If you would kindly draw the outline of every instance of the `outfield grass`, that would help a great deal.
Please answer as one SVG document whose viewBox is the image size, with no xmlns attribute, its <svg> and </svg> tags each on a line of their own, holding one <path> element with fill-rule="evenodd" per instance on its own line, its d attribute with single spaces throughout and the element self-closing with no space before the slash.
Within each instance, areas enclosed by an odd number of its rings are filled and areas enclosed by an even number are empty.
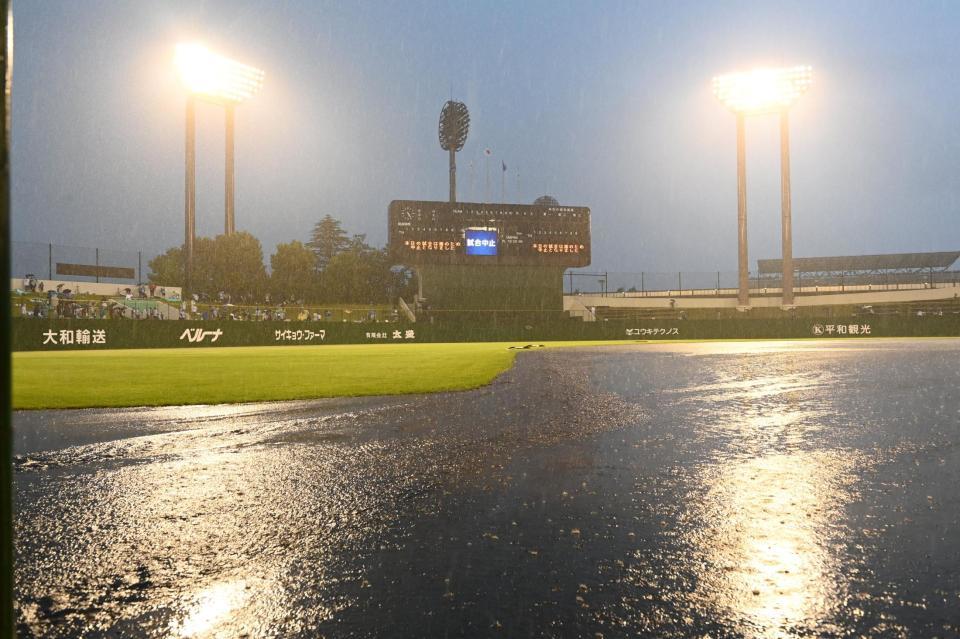
<svg viewBox="0 0 960 639">
<path fill-rule="evenodd" d="M 349 396 L 404 394 L 472 389 L 486 384 L 511 366 L 518 351 L 507 348 L 520 343 L 453 343 L 445 344 L 398 344 L 119 350 L 50 352 L 19 352 L 13 354 L 13 401 L 15 409 L 112 407 L 230 403 Z M 544 342 L 548 347 L 627 343 L 632 342 Z"/>
</svg>

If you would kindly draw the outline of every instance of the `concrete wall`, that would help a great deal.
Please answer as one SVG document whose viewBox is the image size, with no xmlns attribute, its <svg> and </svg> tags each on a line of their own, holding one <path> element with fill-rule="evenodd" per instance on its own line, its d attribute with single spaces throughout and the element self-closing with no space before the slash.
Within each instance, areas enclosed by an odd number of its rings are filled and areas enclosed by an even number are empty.
<svg viewBox="0 0 960 639">
<path fill-rule="evenodd" d="M 134 284 L 100 283 L 59 280 L 38 279 L 37 282 L 43 282 L 44 292 L 56 289 L 57 285 L 63 284 L 62 288 L 71 290 L 75 294 L 85 294 L 103 296 L 121 296 L 125 294 L 125 289 L 130 288 L 134 295 L 137 295 L 138 286 Z M 166 286 L 167 299 L 179 299 L 181 295 L 181 287 Z M 11 283 L 11 291 L 23 288 L 23 278 L 12 278 Z M 155 294 L 159 296 L 159 286 Z"/>
</svg>

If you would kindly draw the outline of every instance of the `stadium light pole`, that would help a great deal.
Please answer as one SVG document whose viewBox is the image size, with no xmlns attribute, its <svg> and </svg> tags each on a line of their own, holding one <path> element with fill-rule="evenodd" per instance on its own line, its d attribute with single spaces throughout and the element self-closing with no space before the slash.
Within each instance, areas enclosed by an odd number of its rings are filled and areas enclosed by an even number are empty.
<svg viewBox="0 0 960 639">
<path fill-rule="evenodd" d="M 235 107 L 258 92 L 263 84 L 264 72 L 254 67 L 246 65 L 222 56 L 197 43 L 181 43 L 176 46 L 175 62 L 188 93 L 186 107 L 185 172 L 185 284 L 182 298 L 185 303 L 192 286 L 193 255 L 195 232 L 196 142 L 196 103 L 197 99 L 225 107 L 225 193 L 224 234 L 229 235 L 235 232 Z"/>
<path fill-rule="evenodd" d="M 739 242 L 738 261 L 739 272 L 738 307 L 749 307 L 749 273 L 746 220 L 747 213 L 745 163 L 745 118 L 749 115 L 779 113 L 780 119 L 782 257 L 782 306 L 789 307 L 794 304 L 792 246 L 792 215 L 789 152 L 789 109 L 810 86 L 812 79 L 811 66 L 801 65 L 787 68 L 763 68 L 717 76 L 713 80 L 714 95 L 729 109 L 735 113 L 737 125 L 738 238 Z"/>
<path fill-rule="evenodd" d="M 469 132 L 470 116 L 465 103 L 449 100 L 444 105 L 442 109 L 439 122 L 438 133 L 441 149 L 449 151 L 449 198 L 451 205 L 456 203 L 456 167 L 455 154 L 463 148 Z"/>
</svg>

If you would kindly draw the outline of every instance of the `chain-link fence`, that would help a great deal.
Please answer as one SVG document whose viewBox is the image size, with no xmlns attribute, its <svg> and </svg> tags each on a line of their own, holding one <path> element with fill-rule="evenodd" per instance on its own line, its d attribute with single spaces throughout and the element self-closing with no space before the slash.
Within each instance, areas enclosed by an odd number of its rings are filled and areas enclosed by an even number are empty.
<svg viewBox="0 0 960 639">
<path fill-rule="evenodd" d="M 14 241 L 12 245 L 11 273 L 16 279 L 32 275 L 39 279 L 128 284 L 147 283 L 150 263 L 159 253 L 149 251 Z M 738 287 L 737 271 L 623 272 L 605 272 L 569 269 L 564 276 L 564 294 L 621 294 L 658 296 L 680 294 L 699 295 L 735 295 Z M 960 271 L 929 270 L 906 273 L 864 273 L 796 274 L 794 283 L 795 291 L 818 292 L 822 289 L 855 290 L 892 290 L 960 285 Z M 780 288 L 780 274 L 750 272 L 750 288 L 755 291 Z"/>
<path fill-rule="evenodd" d="M 89 247 L 14 241 L 11 245 L 11 273 L 14 278 L 22 278 L 32 275 L 38 279 L 127 284 L 137 284 L 146 282 L 149 274 L 149 261 L 156 257 L 157 253 L 134 249 L 124 250 L 111 248 Z"/>
</svg>

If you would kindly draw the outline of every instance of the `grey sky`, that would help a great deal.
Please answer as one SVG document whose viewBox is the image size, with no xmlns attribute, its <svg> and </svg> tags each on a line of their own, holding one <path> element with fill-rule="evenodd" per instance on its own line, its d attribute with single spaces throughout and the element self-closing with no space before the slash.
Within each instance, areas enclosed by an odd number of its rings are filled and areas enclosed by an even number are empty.
<svg viewBox="0 0 960 639">
<path fill-rule="evenodd" d="M 960 3 L 800 2 L 725 3 L 399 2 L 56 2 L 14 2 L 13 234 L 17 240 L 160 250 L 182 241 L 184 97 L 171 64 L 175 42 L 196 39 L 267 71 L 264 91 L 237 111 L 237 227 L 259 236 L 268 255 L 278 242 L 306 238 L 313 223 L 328 212 L 377 245 L 386 241 L 386 208 L 391 199 L 445 199 L 447 158 L 435 139 L 439 109 L 451 93 L 468 104 L 473 118 L 470 137 L 458 160 L 461 199 L 482 199 L 485 189 L 484 148 L 492 149 L 490 199 L 500 199 L 500 160 L 508 164 L 507 199 L 528 202 L 543 194 L 593 209 L 594 267 L 619 271 L 736 270 L 735 119 L 710 95 L 710 77 L 718 72 L 766 64 L 811 63 L 816 83 L 792 111 L 795 256 L 955 249 L 960 247 L 958 224 L 960 149 Z M 779 178 L 776 118 L 752 119 L 747 130 L 751 259 L 779 256 Z M 222 113 L 205 106 L 199 116 L 198 233 L 222 231 Z"/>
</svg>

